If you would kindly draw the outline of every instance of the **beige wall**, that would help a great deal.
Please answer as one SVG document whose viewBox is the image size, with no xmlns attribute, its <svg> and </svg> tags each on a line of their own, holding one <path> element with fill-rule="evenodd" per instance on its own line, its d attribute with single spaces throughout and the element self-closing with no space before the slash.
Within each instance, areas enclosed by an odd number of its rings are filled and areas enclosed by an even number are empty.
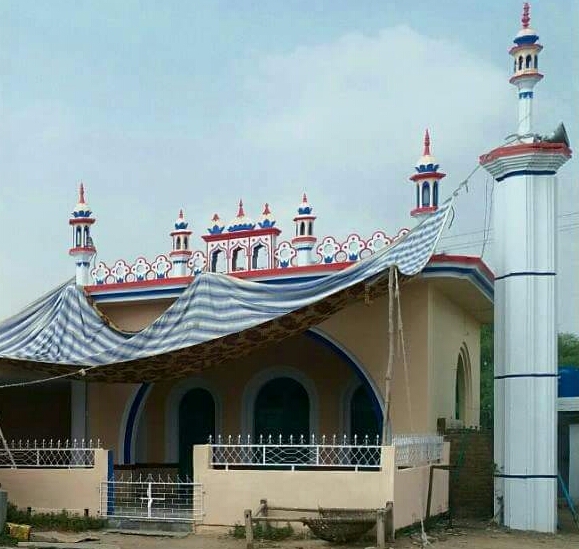
<svg viewBox="0 0 579 549">
<path fill-rule="evenodd" d="M 97 303 L 96 305 L 99 310 L 105 316 L 119 329 L 129 332 L 134 332 L 139 331 L 147 327 L 156 319 L 173 303 L 174 299 L 159 299 L 142 303 L 136 302 L 114 303 Z"/>
<path fill-rule="evenodd" d="M 470 365 L 470 371 L 465 425 L 470 426 L 479 426 L 480 404 L 480 324 L 472 317 L 446 297 L 442 292 L 430 288 L 430 302 L 431 366 L 429 370 L 430 384 L 430 393 L 429 430 L 435 430 L 437 417 L 455 418 L 455 392 L 457 368 L 459 353 L 462 347 L 467 348 Z"/>
<path fill-rule="evenodd" d="M 24 509 L 31 507 L 34 512 L 59 512 L 63 510 L 80 514 L 84 514 L 84 509 L 88 509 L 91 516 L 97 516 L 100 512 L 100 483 L 107 480 L 108 462 L 108 454 L 106 450 L 95 449 L 95 463 L 93 468 L 51 469 L 47 468 L 37 469 L 0 469 L 0 482 L 2 489 L 8 491 L 8 500 L 19 508 Z"/>
<path fill-rule="evenodd" d="M 429 418 L 428 367 L 429 356 L 428 351 L 428 285 L 417 280 L 402 286 L 400 299 L 402 309 L 403 331 L 408 362 L 412 423 L 409 414 L 403 363 L 400 356 L 396 355 L 391 391 L 392 395 L 392 419 L 394 431 L 400 433 L 429 431 L 430 422 Z M 382 395 L 384 394 L 385 375 L 388 358 L 388 300 L 386 296 L 375 300 L 368 306 L 363 303 L 356 304 L 339 312 L 320 325 L 320 329 L 338 341 L 362 362 Z"/>
<path fill-rule="evenodd" d="M 381 508 L 394 497 L 394 447 L 383 447 L 382 454 L 383 469 L 379 471 L 356 472 L 352 471 L 314 471 L 218 470 L 210 468 L 210 450 L 208 446 L 196 446 L 194 452 L 194 481 L 203 484 L 205 516 L 204 525 L 232 525 L 243 522 L 244 509 L 256 510 L 261 499 L 267 499 L 270 506 L 286 506 L 316 509 L 320 507 L 357 508 Z"/>
</svg>

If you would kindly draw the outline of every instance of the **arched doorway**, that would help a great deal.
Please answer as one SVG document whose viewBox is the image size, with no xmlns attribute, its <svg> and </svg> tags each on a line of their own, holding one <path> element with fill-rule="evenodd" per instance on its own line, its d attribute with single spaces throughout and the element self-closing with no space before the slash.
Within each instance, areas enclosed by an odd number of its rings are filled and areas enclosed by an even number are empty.
<svg viewBox="0 0 579 549">
<path fill-rule="evenodd" d="M 183 480 L 188 477 L 192 478 L 193 468 L 192 447 L 197 444 L 207 444 L 210 436 L 215 438 L 215 402 L 210 392 L 202 388 L 195 388 L 188 391 L 181 399 L 179 406 L 179 474 Z"/>
<path fill-rule="evenodd" d="M 463 344 L 458 354 L 457 362 L 455 384 L 455 402 L 454 415 L 455 419 L 462 421 L 466 427 L 472 422 L 472 386 L 472 381 L 469 355 L 467 347 Z"/>
<path fill-rule="evenodd" d="M 350 432 L 352 437 L 357 436 L 358 442 L 363 441 L 366 436 L 370 443 L 375 443 L 377 435 L 380 435 L 380 421 L 377 416 L 374 404 L 368 392 L 368 390 L 364 385 L 360 385 L 353 393 L 350 402 Z"/>
<path fill-rule="evenodd" d="M 296 441 L 302 436 L 309 440 L 310 432 L 310 404 L 308 395 L 304 387 L 297 381 L 289 377 L 279 377 L 266 382 L 259 391 L 256 397 L 254 407 L 254 419 L 253 432 L 256 441 L 261 435 L 265 438 L 272 435 L 277 441 L 280 435 L 285 442 L 291 437 Z"/>
</svg>

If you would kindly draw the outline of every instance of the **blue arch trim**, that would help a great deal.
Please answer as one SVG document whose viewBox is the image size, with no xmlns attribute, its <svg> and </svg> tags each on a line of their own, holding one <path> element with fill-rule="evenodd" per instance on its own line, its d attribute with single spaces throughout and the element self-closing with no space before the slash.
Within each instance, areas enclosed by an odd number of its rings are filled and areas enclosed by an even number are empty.
<svg viewBox="0 0 579 549">
<path fill-rule="evenodd" d="M 383 427 L 383 408 L 380 400 L 373 386 L 369 381 L 362 365 L 328 336 L 322 332 L 314 329 L 310 329 L 303 333 L 307 337 L 328 348 L 350 366 L 366 390 L 370 397 L 373 409 L 381 432 Z M 123 446 L 122 450 L 123 462 L 127 464 L 131 463 L 133 458 L 132 453 L 133 441 L 137 424 L 138 415 L 143 406 L 149 391 L 152 386 L 152 383 L 142 383 L 135 395 L 129 409 L 127 417 L 125 430 L 123 438 Z"/>
<path fill-rule="evenodd" d="M 149 383 L 142 383 L 137 392 L 131 404 L 127 418 L 126 427 L 123 439 L 123 462 L 127 464 L 131 463 L 132 455 L 132 445 L 133 437 L 135 433 L 137 416 L 146 395 L 151 384 Z"/>
<path fill-rule="evenodd" d="M 361 364 L 356 361 L 330 338 L 321 332 L 316 330 L 309 329 L 303 334 L 306 336 L 325 346 L 347 363 L 352 369 L 365 388 L 371 400 L 373 410 L 377 420 L 380 432 L 382 432 L 383 426 L 383 407 L 373 387 L 369 382 L 365 372 Z"/>
</svg>

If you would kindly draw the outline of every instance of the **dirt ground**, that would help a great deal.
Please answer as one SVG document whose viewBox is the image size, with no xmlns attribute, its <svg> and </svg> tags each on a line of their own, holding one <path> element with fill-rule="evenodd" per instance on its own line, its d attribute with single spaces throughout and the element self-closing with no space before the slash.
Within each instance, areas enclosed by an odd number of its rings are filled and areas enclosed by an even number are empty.
<svg viewBox="0 0 579 549">
<path fill-rule="evenodd" d="M 570 516 L 560 513 L 560 532 L 555 535 L 549 535 L 505 530 L 485 523 L 470 522 L 455 522 L 452 529 L 442 526 L 427 533 L 432 547 L 443 549 L 456 549 L 460 548 L 477 549 L 529 549 L 549 547 L 555 549 L 579 549 L 579 530 L 574 524 Z M 245 540 L 231 537 L 226 528 L 216 528 L 200 527 L 196 533 L 183 538 L 167 538 L 107 533 L 99 533 L 100 543 L 125 549 L 201 549 L 245 549 Z M 302 536 L 283 541 L 255 541 L 255 549 L 329 549 L 333 547 L 339 547 L 317 539 L 308 539 Z M 394 549 L 422 547 L 419 534 L 415 533 L 398 537 L 394 543 L 386 544 Z M 367 541 L 347 546 L 362 549 L 375 545 L 375 541 Z M 100 544 L 94 544 L 96 549 Z"/>
</svg>

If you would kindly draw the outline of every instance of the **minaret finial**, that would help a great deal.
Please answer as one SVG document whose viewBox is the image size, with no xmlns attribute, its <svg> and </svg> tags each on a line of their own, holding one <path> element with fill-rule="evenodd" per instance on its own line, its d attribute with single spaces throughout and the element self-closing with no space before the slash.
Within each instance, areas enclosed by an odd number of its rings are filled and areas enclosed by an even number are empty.
<svg viewBox="0 0 579 549">
<path fill-rule="evenodd" d="M 237 217 L 241 217 L 240 218 L 245 216 L 244 208 L 243 207 L 243 202 L 241 198 L 239 202 L 239 207 Z"/>
<path fill-rule="evenodd" d="M 83 182 L 80 183 L 79 192 L 79 202 L 80 204 L 84 204 L 85 203 L 84 186 Z"/>
<path fill-rule="evenodd" d="M 423 156 L 430 156 L 430 138 L 428 129 L 426 129 L 424 139 L 424 147 Z"/>
<path fill-rule="evenodd" d="M 265 203 L 263 213 L 263 215 L 270 215 L 271 213 L 268 203 Z"/>
<path fill-rule="evenodd" d="M 525 2 L 523 6 L 523 12 L 521 20 L 523 28 L 528 28 L 530 23 L 530 6 L 528 2 Z"/>
<path fill-rule="evenodd" d="M 307 196 L 305 191 L 303 194 L 302 201 L 303 203 L 307 203 Z"/>
<path fill-rule="evenodd" d="M 185 218 L 184 217 L 184 213 L 182 207 L 179 212 L 178 218 L 179 217 L 181 219 Z"/>
</svg>

